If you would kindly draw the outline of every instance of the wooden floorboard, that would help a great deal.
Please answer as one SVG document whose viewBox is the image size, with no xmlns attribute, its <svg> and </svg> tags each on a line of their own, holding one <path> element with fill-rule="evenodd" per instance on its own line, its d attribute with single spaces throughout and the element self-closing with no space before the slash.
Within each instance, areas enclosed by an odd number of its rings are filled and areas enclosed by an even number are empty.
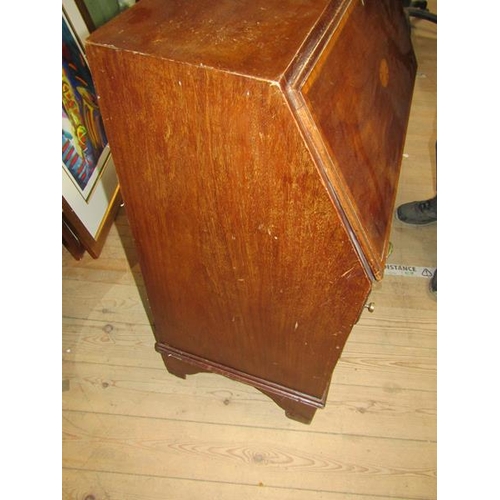
<svg viewBox="0 0 500 500">
<path fill-rule="evenodd" d="M 63 374 L 66 390 L 63 406 L 64 411 L 88 411 L 90 406 L 94 412 L 122 415 L 203 422 L 220 423 L 253 427 L 304 430 L 303 425 L 284 419 L 281 411 L 265 396 L 255 389 L 211 374 L 201 374 L 186 381 L 174 379 L 161 368 L 152 367 L 144 368 L 119 365 L 104 365 L 100 363 L 63 362 Z M 408 390 L 396 384 L 387 384 L 383 387 L 346 384 L 335 382 L 332 387 L 327 407 L 316 414 L 314 425 L 307 431 L 313 433 L 335 433 L 410 440 L 435 442 L 435 428 L 436 406 L 435 395 L 432 391 Z"/>
<path fill-rule="evenodd" d="M 65 466 L 72 469 L 114 471 L 124 474 L 197 479 L 201 481 L 229 481 L 246 485 L 263 483 L 272 487 L 326 491 L 339 493 L 384 495 L 389 491 L 395 496 L 418 497 L 421 491 L 432 487 L 435 482 L 434 454 L 436 450 L 435 443 L 407 440 L 375 438 L 345 434 L 312 433 L 306 428 L 293 431 L 181 420 L 170 420 L 88 412 L 66 411 L 64 415 Z"/>
<path fill-rule="evenodd" d="M 408 500 L 408 497 L 349 494 L 345 492 L 335 492 L 306 489 L 295 489 L 283 488 L 267 485 L 260 481 L 256 484 L 240 484 L 229 481 L 202 481 L 190 478 L 157 477 L 149 475 L 133 475 L 102 471 L 83 471 L 79 469 L 74 470 L 66 468 L 63 471 L 63 491 L 65 498 L 72 498 L 85 499 L 88 494 L 88 484 L 95 485 L 93 492 L 95 499 L 108 498 L 116 498 L 132 500 L 163 500 L 173 498 L 177 500 L 191 500 L 201 498 L 208 500 L 232 500 L 236 499 L 247 500 L 305 500 L 364 500 Z"/>
<path fill-rule="evenodd" d="M 286 419 L 282 410 L 258 390 L 213 374 L 198 374 L 182 380 L 169 374 L 155 349 L 142 278 L 124 208 L 114 223 L 99 260 L 87 255 L 78 263 L 63 248 L 62 261 L 62 404 L 63 498 L 70 500 L 192 500 L 196 499 L 351 500 L 429 500 L 437 498 L 436 445 L 436 368 L 437 358 L 436 325 L 437 300 L 424 277 L 388 276 L 374 286 L 370 299 L 376 304 L 374 313 L 364 312 L 352 331 L 333 376 L 326 408 L 317 412 L 311 426 Z M 435 191 L 436 91 L 436 27 L 424 21 L 413 21 L 413 38 L 419 66 L 396 204 L 434 196 Z M 416 228 L 393 221 L 391 236 L 393 247 L 388 263 L 436 268 L 436 225 Z M 428 3 L 435 12 L 436 1 Z"/>
</svg>

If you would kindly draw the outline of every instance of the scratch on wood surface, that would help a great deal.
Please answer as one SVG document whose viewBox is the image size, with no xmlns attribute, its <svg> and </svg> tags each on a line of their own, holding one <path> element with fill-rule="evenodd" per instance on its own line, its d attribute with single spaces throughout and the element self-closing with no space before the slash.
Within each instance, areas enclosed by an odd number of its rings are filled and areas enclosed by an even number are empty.
<svg viewBox="0 0 500 500">
<path fill-rule="evenodd" d="M 354 270 L 355 266 L 352 266 L 349 270 L 345 271 L 341 276 L 341 278 L 345 276 Z"/>
</svg>

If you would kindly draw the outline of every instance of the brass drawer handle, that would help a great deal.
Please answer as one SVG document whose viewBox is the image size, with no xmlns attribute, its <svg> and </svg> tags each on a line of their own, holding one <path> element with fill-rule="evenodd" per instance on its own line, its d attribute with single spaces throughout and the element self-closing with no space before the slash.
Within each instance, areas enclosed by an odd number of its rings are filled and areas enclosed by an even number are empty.
<svg viewBox="0 0 500 500">
<path fill-rule="evenodd" d="M 371 313 L 373 313 L 375 309 L 375 303 L 373 302 L 371 302 L 366 304 L 365 303 L 364 308 L 365 308 Z"/>
</svg>

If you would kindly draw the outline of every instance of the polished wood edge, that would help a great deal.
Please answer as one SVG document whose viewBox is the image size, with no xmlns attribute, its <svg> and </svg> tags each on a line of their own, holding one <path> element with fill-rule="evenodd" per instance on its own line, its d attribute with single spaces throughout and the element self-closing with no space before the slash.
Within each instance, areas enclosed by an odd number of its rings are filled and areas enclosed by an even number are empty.
<svg viewBox="0 0 500 500">
<path fill-rule="evenodd" d="M 297 88 L 305 81 L 314 67 L 324 48 L 343 20 L 348 9 L 353 0 L 336 0 L 329 3 L 319 18 L 316 24 L 304 42 L 296 57 L 292 61 L 283 76 L 283 80 L 286 85 Z"/>
<path fill-rule="evenodd" d="M 185 379 L 187 375 L 191 375 L 208 371 L 200 367 L 177 358 L 170 354 L 161 353 L 163 360 L 168 372 L 180 378 Z"/>
<path fill-rule="evenodd" d="M 311 407 L 318 408 L 324 408 L 326 401 L 326 394 L 320 399 L 289 388 L 220 364 L 183 351 L 165 344 L 157 342 L 155 346 L 156 351 L 162 355 L 169 372 L 182 378 L 186 375 L 202 372 L 209 372 L 219 374 L 231 379 L 254 387 L 268 396 L 280 406 L 284 403 L 286 412 L 294 413 L 292 406 L 286 402 L 290 401 Z M 180 361 L 183 364 L 188 366 L 185 368 L 174 360 Z M 298 406 L 295 411 L 298 412 Z"/>
<path fill-rule="evenodd" d="M 332 162 L 328 151 L 314 120 L 311 115 L 302 92 L 302 87 L 312 71 L 326 46 L 347 21 L 349 12 L 354 8 L 355 2 L 351 0 L 339 0 L 328 4 L 315 27 L 306 41 L 300 56 L 293 61 L 280 84 L 282 90 L 302 135 L 312 155 L 323 183 L 343 222 L 368 277 L 371 281 L 383 279 L 383 269 L 378 255 L 372 251 L 371 246 L 357 215 L 355 205 L 343 188 L 346 184 L 340 173 Z"/>
<path fill-rule="evenodd" d="M 323 184 L 343 223 L 368 277 L 372 281 L 381 279 L 383 269 L 376 265 L 378 260 L 373 261 L 373 256 L 367 254 L 363 249 L 369 249 L 370 245 L 360 223 L 353 205 L 339 186 L 345 185 L 345 181 L 338 177 L 342 176 L 332 163 L 326 147 L 305 102 L 304 96 L 298 91 L 289 86 L 284 89 L 284 94 L 302 136 L 311 154 Z M 347 206 L 350 217 L 345 214 Z"/>
<path fill-rule="evenodd" d="M 339 207 L 339 211 L 355 248 L 366 272 L 372 281 L 382 279 L 384 268 L 381 256 L 374 250 L 359 218 L 356 204 L 348 188 L 344 178 L 334 162 L 310 112 L 304 97 L 300 92 L 290 89 L 289 95 L 296 104 L 296 112 L 297 120 L 304 131 L 304 138 L 309 144 L 321 175 L 332 200 Z"/>
<path fill-rule="evenodd" d="M 372 281 L 379 281 L 383 279 L 390 232 L 392 224 L 392 219 L 386 228 L 385 243 L 381 253 L 374 249 L 367 235 L 359 218 L 356 204 L 341 173 L 336 167 L 326 146 L 311 114 L 302 90 L 313 69 L 318 67 L 318 62 L 324 50 L 334 37 L 338 36 L 349 17 L 350 12 L 356 7 L 358 0 L 338 0 L 332 2 L 327 6 L 304 44 L 302 49 L 283 76 L 280 85 L 305 141 L 314 159 L 324 185 L 328 192 L 332 201 L 336 205 L 367 274 Z M 394 206 L 396 195 L 395 191 L 393 202 Z"/>
</svg>

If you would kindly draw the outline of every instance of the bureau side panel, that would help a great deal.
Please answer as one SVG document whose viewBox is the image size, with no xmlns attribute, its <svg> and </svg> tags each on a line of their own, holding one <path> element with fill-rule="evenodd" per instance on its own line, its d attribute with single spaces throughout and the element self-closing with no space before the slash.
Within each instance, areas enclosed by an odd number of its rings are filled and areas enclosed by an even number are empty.
<svg viewBox="0 0 500 500">
<path fill-rule="evenodd" d="M 92 45 L 87 49 L 101 101 L 102 110 L 138 252 L 154 320 L 157 342 L 203 359 L 319 399 L 324 398 L 334 366 L 370 289 L 370 283 L 321 181 L 277 84 Z"/>
</svg>

